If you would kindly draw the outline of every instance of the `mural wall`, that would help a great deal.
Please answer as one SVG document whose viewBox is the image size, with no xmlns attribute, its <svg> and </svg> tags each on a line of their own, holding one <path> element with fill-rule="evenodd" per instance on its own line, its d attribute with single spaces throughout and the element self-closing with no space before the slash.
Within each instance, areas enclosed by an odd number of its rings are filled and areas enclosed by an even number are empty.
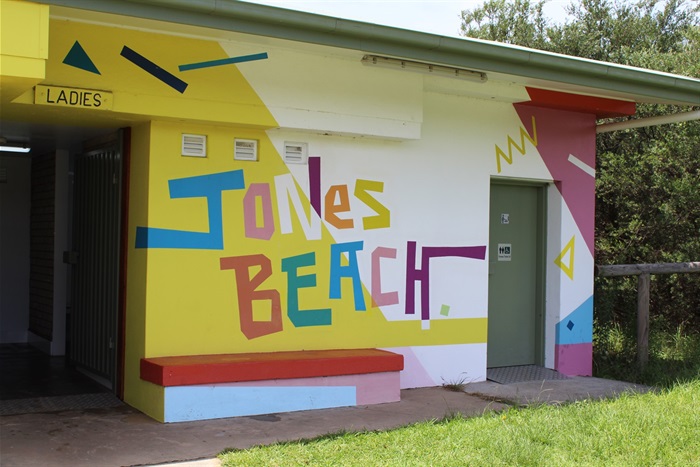
<svg viewBox="0 0 700 467">
<path fill-rule="evenodd" d="M 481 95 L 501 89 L 497 83 L 488 88 L 397 71 L 367 69 L 360 65 L 361 53 L 265 41 L 238 34 L 221 43 L 185 37 L 88 24 L 51 21 L 51 51 L 45 85 L 110 90 L 110 110 L 89 109 L 101 118 L 128 121 L 133 128 L 130 199 L 125 372 L 125 401 L 150 414 L 162 413 L 162 389 L 140 380 L 137 368 L 141 357 L 334 348 L 386 348 L 405 355 L 402 387 L 430 386 L 452 381 L 482 381 L 486 374 L 488 295 L 489 186 L 493 176 L 548 182 L 545 364 L 571 374 L 589 374 L 592 324 L 594 116 L 513 104 L 529 100 L 525 88 L 487 100 Z M 181 156 L 182 134 L 206 136 L 206 157 Z M 302 143 L 308 147 L 307 164 L 286 163 L 283 158 L 285 143 Z M 235 140 L 257 141 L 258 161 L 234 160 Z M 306 63 L 290 72 L 289 63 Z"/>
</svg>

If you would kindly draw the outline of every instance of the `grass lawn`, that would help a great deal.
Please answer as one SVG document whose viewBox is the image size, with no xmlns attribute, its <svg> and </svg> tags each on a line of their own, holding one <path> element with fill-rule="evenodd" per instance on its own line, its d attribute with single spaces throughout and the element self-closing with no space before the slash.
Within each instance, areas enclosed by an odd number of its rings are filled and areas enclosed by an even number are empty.
<svg viewBox="0 0 700 467">
<path fill-rule="evenodd" d="M 220 456 L 224 466 L 295 465 L 354 465 L 371 466 L 432 465 L 436 466 L 495 465 L 679 465 L 700 465 L 700 380 L 678 385 L 655 394 L 625 395 L 616 400 L 579 402 L 559 407 L 544 405 L 489 414 L 475 418 L 454 417 L 447 420 L 422 423 L 386 432 L 349 433 L 322 437 L 317 439 L 228 452 Z"/>
<path fill-rule="evenodd" d="M 649 364 L 643 372 L 638 369 L 636 351 L 636 329 L 623 328 L 618 325 L 601 326 L 597 324 L 594 335 L 594 375 L 603 378 L 630 381 L 657 387 L 671 387 L 678 381 L 692 381 L 700 378 L 700 333 L 696 330 L 686 331 L 679 326 L 674 333 L 651 328 L 649 343 Z"/>
</svg>

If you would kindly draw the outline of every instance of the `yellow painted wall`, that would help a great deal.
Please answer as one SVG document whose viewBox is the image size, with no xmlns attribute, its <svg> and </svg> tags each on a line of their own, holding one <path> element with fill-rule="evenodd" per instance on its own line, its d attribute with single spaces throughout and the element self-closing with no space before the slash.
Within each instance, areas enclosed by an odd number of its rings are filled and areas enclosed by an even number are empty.
<svg viewBox="0 0 700 467">
<path fill-rule="evenodd" d="M 49 32 L 49 6 L 9 0 L 1 0 L 0 5 L 0 83 L 1 95 L 0 102 L 7 103 L 39 82 L 45 75 L 45 62 L 48 56 Z"/>
<path fill-rule="evenodd" d="M 144 31 L 53 19 L 50 24 L 50 52 L 43 85 L 102 90 L 113 93 L 112 111 L 35 105 L 32 91 L 16 99 L 11 108 L 17 114 L 35 114 L 36 121 L 132 127 L 129 203 L 128 263 L 124 390 L 125 401 L 157 419 L 163 420 L 163 388 L 141 381 L 138 362 L 144 357 L 310 349 L 386 347 L 485 343 L 487 318 L 460 318 L 431 321 L 429 333 L 424 330 L 420 319 L 390 321 L 373 305 L 365 283 L 361 291 L 368 311 L 356 311 L 351 279 L 341 278 L 341 299 L 329 299 L 331 234 L 324 227 L 319 239 L 308 240 L 292 207 L 292 233 L 282 234 L 275 176 L 292 176 L 264 130 L 278 126 L 267 108 L 234 64 L 179 72 L 179 65 L 216 60 L 229 57 L 217 43 L 190 38 L 168 36 Z M 223 245 L 221 249 L 172 248 L 138 244 L 137 233 L 157 229 L 197 232 L 208 232 L 210 220 L 205 197 L 171 198 L 169 183 L 178 180 L 241 170 L 245 187 L 222 192 Z M 277 331 L 251 338 L 242 332 L 235 270 L 221 268 L 220 259 L 262 254 L 269 259 L 273 273 L 256 290 L 272 290 L 279 294 L 281 323 Z M 295 326 L 288 315 L 289 301 L 287 274 L 282 271 L 282 260 L 313 252 L 316 264 L 299 269 L 299 275 L 315 275 L 316 286 L 299 289 L 299 309 L 330 309 L 331 324 Z M 269 185 L 275 230 L 270 239 L 251 238 L 245 235 L 243 204 L 245 194 L 252 184 Z M 207 135 L 207 155 L 203 158 L 181 156 L 182 133 Z M 233 160 L 235 138 L 258 140 L 260 156 L 258 163 Z M 124 46 L 167 71 L 169 83 L 136 65 L 124 56 Z M 271 320 L 269 302 L 256 301 L 253 318 L 257 323 Z M 78 66 L 87 62 L 68 58 L 77 44 L 98 72 Z M 312 207 L 299 186 L 295 185 L 307 219 Z M 171 84 L 179 80 L 187 83 L 186 89 L 176 90 Z"/>
<path fill-rule="evenodd" d="M 288 173 L 288 169 L 264 132 L 259 130 L 181 123 L 154 121 L 149 128 L 149 159 L 147 168 L 134 151 L 132 173 L 139 181 L 132 179 L 129 251 L 129 311 L 127 327 L 126 401 L 158 419 L 162 418 L 162 401 L 154 385 L 140 381 L 137 363 L 141 357 L 320 349 L 391 347 L 476 343 L 485 341 L 487 322 L 486 318 L 432 320 L 429 333 L 422 329 L 420 320 L 387 321 L 379 309 L 371 306 L 371 299 L 365 287 L 363 294 L 369 310 L 356 312 L 351 280 L 342 278 L 342 299 L 329 299 L 330 264 L 330 245 L 336 243 L 324 227 L 321 239 L 308 241 L 295 215 L 293 232 L 285 235 L 280 232 L 274 177 Z M 176 199 L 170 197 L 169 180 L 242 170 L 246 189 L 225 191 L 222 195 L 224 249 L 136 248 L 135 229 L 153 228 L 205 232 L 209 230 L 206 199 L 201 197 Z M 273 274 L 259 286 L 258 290 L 277 290 L 281 300 L 282 330 L 251 339 L 243 335 L 238 302 L 238 292 L 235 271 L 220 269 L 220 258 L 261 254 L 270 259 Z M 299 290 L 301 310 L 327 308 L 332 310 L 332 325 L 295 327 L 287 316 L 288 298 L 287 276 L 281 269 L 282 259 L 314 251 L 316 265 L 300 269 L 299 274 L 316 274 L 316 286 Z M 269 184 L 273 199 L 275 231 L 269 240 L 246 238 L 244 229 L 243 198 L 251 184 Z M 207 136 L 207 158 L 180 156 L 180 142 L 183 133 Z M 258 162 L 233 161 L 234 138 L 259 140 L 260 158 Z M 268 322 L 271 318 L 269 301 L 254 302 L 255 320 Z M 309 202 L 299 190 L 307 216 L 310 208 Z M 147 177 L 148 190 L 143 189 Z"/>
<path fill-rule="evenodd" d="M 154 118 L 197 120 L 218 123 L 235 123 L 241 125 L 263 128 L 276 127 L 276 122 L 235 66 L 220 66 L 180 72 L 178 66 L 199 62 L 228 58 L 216 42 L 177 37 L 137 30 L 52 19 L 50 23 L 50 44 L 49 59 L 46 66 L 46 79 L 40 84 L 107 91 L 113 93 L 113 108 L 111 112 L 82 108 L 61 108 L 46 106 L 41 110 L 48 115 L 37 117 L 59 119 L 64 122 L 93 124 L 98 120 L 144 121 Z M 171 77 L 166 81 L 155 77 L 125 57 L 135 53 L 160 68 Z M 69 58 L 76 44 L 94 66 L 92 71 L 75 65 L 76 61 Z M 25 104 L 16 111 L 27 112 L 35 107 L 33 89 L 16 98 L 15 103 Z M 187 87 L 177 89 L 165 82 L 169 80 Z"/>
<path fill-rule="evenodd" d="M 473 342 L 482 342 L 486 327 L 486 319 L 456 319 L 431 322 L 431 332 L 422 332 L 420 320 L 387 322 L 377 307 L 356 312 L 350 279 L 342 279 L 342 300 L 329 299 L 330 263 L 330 245 L 336 243 L 324 227 L 321 240 L 308 241 L 294 214 L 294 232 L 282 235 L 279 227 L 274 176 L 289 173 L 280 156 L 262 131 L 154 121 L 152 125 L 147 227 L 206 232 L 208 228 L 206 198 L 171 199 L 168 190 L 169 180 L 239 170 L 243 170 L 246 189 L 226 191 L 222 194 L 224 250 L 209 250 L 166 248 L 140 248 L 130 253 L 136 258 L 148 255 L 148 293 L 146 349 L 147 356 L 187 355 L 221 353 L 336 348 L 392 347 Z M 235 273 L 231 270 L 220 270 L 219 261 L 224 257 L 261 254 L 271 259 L 273 274 L 258 289 L 276 289 L 280 294 L 283 312 L 283 331 L 252 339 L 246 338 L 240 330 Z M 287 275 L 281 271 L 281 259 L 309 252 L 315 252 L 316 265 L 300 269 L 301 274 L 315 274 L 317 286 L 300 290 L 300 309 L 332 308 L 332 322 L 330 326 L 295 327 L 287 317 Z M 243 199 L 247 188 L 253 183 L 268 183 L 273 194 L 273 208 L 276 230 L 270 240 L 246 238 L 244 230 Z M 206 158 L 181 157 L 179 144 L 182 132 L 208 135 L 208 154 Z M 256 162 L 233 161 L 233 138 L 257 139 L 260 143 L 260 160 Z M 260 320 L 269 320 L 269 305 L 261 302 Z M 309 203 L 300 192 L 308 216 Z M 365 289 L 365 301 L 370 307 L 371 298 Z M 146 203 L 132 196 L 131 203 Z"/>
<path fill-rule="evenodd" d="M 146 314 L 148 299 L 147 280 L 148 254 L 137 255 L 130 248 L 127 254 L 127 297 L 125 323 L 124 386 L 124 400 L 157 420 L 163 421 L 163 400 L 164 388 L 141 380 L 139 362 L 146 354 Z M 151 150 L 151 123 L 142 123 L 131 128 L 131 153 L 129 173 L 129 213 L 128 220 L 129 226 L 137 225 L 148 221 L 148 203 L 143 201 L 148 199 L 150 166 L 149 157 Z M 129 228 L 129 244 L 133 246 L 135 239 L 135 229 Z"/>
</svg>

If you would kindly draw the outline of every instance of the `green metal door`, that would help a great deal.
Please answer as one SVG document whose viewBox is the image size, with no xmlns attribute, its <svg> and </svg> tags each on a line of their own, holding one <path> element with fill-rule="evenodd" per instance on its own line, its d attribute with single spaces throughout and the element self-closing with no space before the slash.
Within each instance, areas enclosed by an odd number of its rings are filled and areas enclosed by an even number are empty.
<svg viewBox="0 0 700 467">
<path fill-rule="evenodd" d="M 490 198 L 489 281 L 487 364 L 489 368 L 542 363 L 542 265 L 542 257 L 544 253 L 544 186 L 501 184 L 492 183 Z"/>
<path fill-rule="evenodd" d="M 76 157 L 74 170 L 73 219 L 73 248 L 75 257 L 72 273 L 72 295 L 70 335 L 71 339 L 70 362 L 86 370 L 116 392 L 118 336 L 121 192 L 122 168 L 122 131 L 110 136 Z"/>
</svg>

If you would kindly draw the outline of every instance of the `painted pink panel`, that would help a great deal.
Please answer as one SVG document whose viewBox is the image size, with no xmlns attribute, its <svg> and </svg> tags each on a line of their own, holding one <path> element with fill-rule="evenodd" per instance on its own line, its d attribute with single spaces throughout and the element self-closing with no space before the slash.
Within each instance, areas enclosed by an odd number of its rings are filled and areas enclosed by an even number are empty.
<svg viewBox="0 0 700 467">
<path fill-rule="evenodd" d="M 595 160 L 596 124 L 595 115 L 534 107 L 530 105 L 514 105 L 525 129 L 534 136 L 532 121 L 534 116 L 538 143 L 537 149 L 546 165 L 573 217 L 591 253 L 594 253 L 595 190 L 595 178 L 589 171 L 595 169 Z M 574 157 L 588 168 L 588 172 L 573 162 L 570 156 Z"/>
<path fill-rule="evenodd" d="M 386 306 L 399 303 L 399 299 L 398 292 L 382 292 L 381 283 L 381 269 L 380 262 L 381 258 L 386 258 L 395 259 L 398 251 L 394 248 L 378 247 L 372 252 L 371 261 L 371 270 L 372 274 L 371 287 L 371 295 L 374 302 L 377 306 Z"/>
<path fill-rule="evenodd" d="M 268 183 L 252 183 L 249 187 L 243 199 L 244 221 L 245 233 L 246 237 L 267 240 L 271 238 L 275 229 L 272 211 L 272 205 L 270 187 Z M 263 221 L 263 225 L 259 228 L 257 224 L 255 198 L 260 197 L 262 201 Z"/>
<path fill-rule="evenodd" d="M 330 386 L 354 386 L 356 390 L 357 405 L 366 405 L 400 401 L 400 372 L 388 372 L 353 375 L 275 380 L 256 381 L 218 384 L 214 386 L 244 387 L 307 387 Z"/>
<path fill-rule="evenodd" d="M 365 379 L 361 381 L 365 384 L 358 384 L 356 396 L 357 400 L 357 405 L 366 405 L 400 401 L 400 372 L 372 373 L 373 378 L 370 382 Z M 369 375 L 360 375 L 363 376 L 371 376 Z"/>
<path fill-rule="evenodd" d="M 410 347 L 405 347 L 401 348 L 381 349 L 403 355 L 404 359 L 404 371 L 401 372 L 401 388 L 433 387 L 437 384 L 428 373 L 418 358 Z"/>
<path fill-rule="evenodd" d="M 570 376 L 592 376 L 592 343 L 585 343 L 581 344 L 577 344 L 555 345 L 555 369 L 561 373 Z"/>
</svg>

